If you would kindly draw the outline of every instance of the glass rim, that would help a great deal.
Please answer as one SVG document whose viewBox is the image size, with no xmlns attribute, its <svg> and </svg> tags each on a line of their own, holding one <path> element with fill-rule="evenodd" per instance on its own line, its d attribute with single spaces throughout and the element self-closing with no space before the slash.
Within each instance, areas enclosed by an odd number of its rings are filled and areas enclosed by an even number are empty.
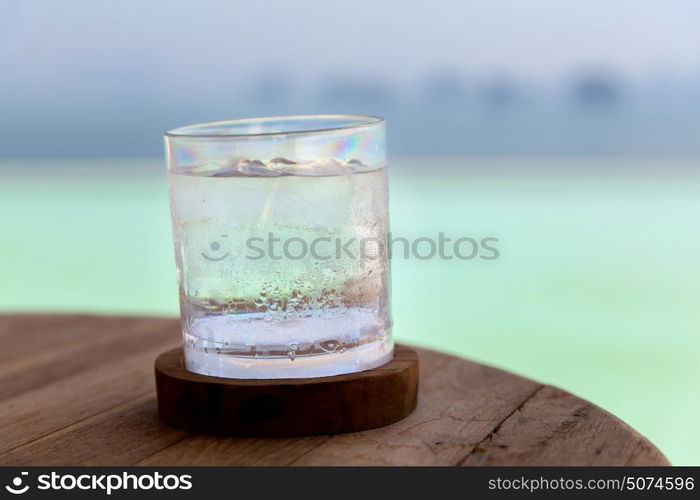
<svg viewBox="0 0 700 500">
<path fill-rule="evenodd" d="M 213 138 L 224 139 L 228 138 L 235 139 L 294 135 L 294 136 L 318 134 L 357 129 L 381 124 L 385 122 L 384 118 L 375 115 L 353 114 L 300 114 L 296 115 L 285 115 L 261 117 L 252 117 L 229 120 L 206 122 L 183 126 L 164 131 L 164 137 L 181 138 Z M 197 132 L 198 128 L 204 130 L 229 125 L 233 126 L 250 124 L 255 125 L 263 125 L 268 122 L 284 121 L 301 123 L 314 120 L 319 121 L 337 122 L 348 121 L 348 124 L 335 126 L 304 128 L 263 132 L 240 133 L 242 132 L 228 133 Z"/>
</svg>

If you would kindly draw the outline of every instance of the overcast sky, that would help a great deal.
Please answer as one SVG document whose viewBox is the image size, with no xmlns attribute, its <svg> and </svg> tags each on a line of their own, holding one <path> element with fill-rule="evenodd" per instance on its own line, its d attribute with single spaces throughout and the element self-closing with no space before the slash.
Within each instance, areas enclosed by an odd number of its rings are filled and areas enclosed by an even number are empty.
<svg viewBox="0 0 700 500">
<path fill-rule="evenodd" d="M 190 0 L 101 2 L 92 0 L 54 1 L 26 0 L 0 3 L 0 65 L 5 83 L 12 82 L 26 89 L 52 82 L 85 79 L 115 66 L 150 77 L 188 85 L 219 78 L 242 81 L 262 71 L 294 74 L 295 79 L 329 74 L 374 75 L 377 79 L 408 80 L 437 68 L 472 74 L 503 74 L 534 80 L 555 79 L 586 66 L 609 67 L 627 77 L 646 76 L 661 72 L 692 76 L 700 75 L 700 3 L 696 0 L 484 0 L 474 1 L 416 0 L 236 0 L 232 1 Z"/>
<path fill-rule="evenodd" d="M 696 152 L 700 105 L 700 0 L 183 0 L 0 0 L 0 116 L 12 118 L 0 121 L 0 156 L 132 156 L 161 154 L 160 132 L 173 126 L 245 116 L 323 112 L 375 113 L 385 115 L 391 122 L 390 140 L 394 150 L 405 154 L 519 152 L 598 153 L 654 151 Z M 620 89 L 626 112 L 645 107 L 663 114 L 662 120 L 618 113 L 617 131 L 596 125 L 597 139 L 577 128 L 585 117 L 573 103 L 574 89 L 597 71 L 603 71 L 602 85 Z M 487 98 L 505 81 L 505 95 L 516 96 L 506 114 L 493 110 Z M 37 141 L 37 131 L 52 131 Z"/>
</svg>

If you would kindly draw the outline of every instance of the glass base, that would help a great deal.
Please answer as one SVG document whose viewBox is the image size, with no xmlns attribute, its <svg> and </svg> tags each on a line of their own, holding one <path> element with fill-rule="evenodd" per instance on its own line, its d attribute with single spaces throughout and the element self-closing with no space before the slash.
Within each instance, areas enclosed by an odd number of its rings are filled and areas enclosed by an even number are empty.
<svg viewBox="0 0 700 500">
<path fill-rule="evenodd" d="M 377 341 L 338 352 L 299 356 L 293 359 L 286 357 L 253 357 L 227 354 L 221 351 L 196 349 L 190 343 L 185 342 L 184 350 L 185 368 L 189 371 L 205 375 L 228 378 L 253 379 L 316 378 L 358 372 L 375 368 L 387 363 L 393 359 L 393 343 L 388 335 L 383 342 Z"/>
</svg>

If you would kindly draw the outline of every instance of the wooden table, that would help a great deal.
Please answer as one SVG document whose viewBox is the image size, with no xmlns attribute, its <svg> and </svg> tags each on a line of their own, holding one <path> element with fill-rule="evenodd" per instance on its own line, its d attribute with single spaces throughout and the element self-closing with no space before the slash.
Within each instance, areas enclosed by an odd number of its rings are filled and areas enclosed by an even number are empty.
<svg viewBox="0 0 700 500">
<path fill-rule="evenodd" d="M 668 461 L 652 444 L 620 420 L 592 404 L 559 389 L 483 365 L 428 350 L 420 350 L 421 373 L 418 408 L 410 417 L 387 427 L 350 434 L 277 439 L 227 438 L 193 434 L 162 424 L 156 416 L 153 362 L 158 353 L 179 344 L 179 323 L 176 319 L 90 316 L 84 315 L 9 315 L 0 319 L 0 465 L 471 465 L 668 465 Z"/>
</svg>

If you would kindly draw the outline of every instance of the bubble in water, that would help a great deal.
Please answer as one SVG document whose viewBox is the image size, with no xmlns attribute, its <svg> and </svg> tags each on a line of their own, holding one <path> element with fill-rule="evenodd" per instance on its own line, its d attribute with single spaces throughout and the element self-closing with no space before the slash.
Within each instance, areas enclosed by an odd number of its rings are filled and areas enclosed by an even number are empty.
<svg viewBox="0 0 700 500">
<path fill-rule="evenodd" d="M 299 349 L 299 345 L 297 343 L 293 343 L 288 345 L 289 349 L 287 353 L 287 355 L 291 361 L 294 361 L 296 357 L 296 354 Z"/>
<path fill-rule="evenodd" d="M 320 342 L 319 345 L 321 349 L 327 352 L 334 352 L 338 347 L 340 343 L 336 340 L 325 340 L 327 341 Z"/>
</svg>

